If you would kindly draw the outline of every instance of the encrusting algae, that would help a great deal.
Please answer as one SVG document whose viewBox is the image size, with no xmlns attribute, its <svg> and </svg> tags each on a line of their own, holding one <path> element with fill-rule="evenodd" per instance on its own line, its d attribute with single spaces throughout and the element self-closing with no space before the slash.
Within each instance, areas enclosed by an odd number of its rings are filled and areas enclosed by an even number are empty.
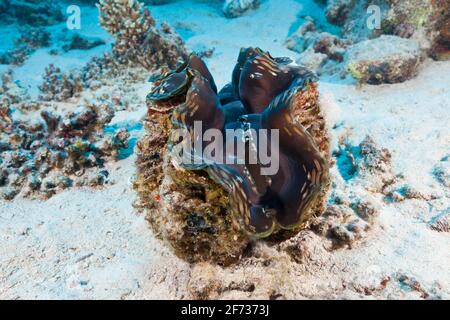
<svg viewBox="0 0 450 320">
<path fill-rule="evenodd" d="M 329 139 L 325 122 L 318 104 L 318 91 L 314 75 L 302 67 L 293 66 L 287 58 L 273 58 L 267 53 L 259 49 L 249 48 L 241 51 L 238 63 L 233 73 L 233 82 L 224 87 L 217 95 L 214 81 L 205 64 L 196 55 L 191 55 L 188 61 L 173 71 L 164 74 L 155 81 L 155 85 L 148 97 L 149 110 L 145 122 L 146 134 L 137 145 L 137 176 L 134 186 L 139 195 L 136 206 L 144 210 L 153 229 L 160 238 L 169 243 L 178 256 L 190 262 L 211 261 L 223 265 L 227 265 L 239 259 L 250 242 L 256 239 L 269 237 L 270 241 L 280 241 L 295 234 L 306 226 L 312 217 L 320 215 L 324 211 L 329 187 Z M 259 122 L 263 128 L 285 130 L 280 135 L 280 155 L 282 159 L 279 172 L 263 180 L 255 171 L 251 164 L 202 164 L 196 167 L 182 163 L 170 150 L 172 145 L 171 134 L 175 128 L 192 128 L 193 121 L 202 118 L 205 127 L 216 128 L 248 126 L 257 128 Z M 272 68 L 258 69 L 263 73 L 267 72 L 261 83 L 254 83 L 251 74 L 252 63 L 263 63 L 265 58 Z M 251 93 L 258 86 L 267 86 L 270 96 L 257 98 Z M 283 72 L 282 81 L 275 83 L 273 74 Z M 229 153 L 226 157 L 237 156 Z M 190 109 L 195 104 L 198 108 Z"/>
</svg>

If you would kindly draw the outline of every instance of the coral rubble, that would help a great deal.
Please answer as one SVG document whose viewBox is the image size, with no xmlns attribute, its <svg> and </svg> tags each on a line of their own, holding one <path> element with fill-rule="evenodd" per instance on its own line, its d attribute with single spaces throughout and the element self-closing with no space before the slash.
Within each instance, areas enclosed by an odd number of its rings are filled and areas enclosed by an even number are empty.
<svg viewBox="0 0 450 320">
<path fill-rule="evenodd" d="M 51 64 L 45 70 L 44 80 L 40 87 L 41 94 L 40 98 L 45 101 L 64 101 L 80 93 L 83 89 L 83 85 L 80 76 L 71 73 L 67 74 L 62 73 L 60 69 Z"/>
<path fill-rule="evenodd" d="M 64 19 L 62 8 L 57 2 L 48 0 L 43 1 L 37 0 L 5 0 L 0 3 L 0 17 L 6 22 L 17 22 L 22 25 L 43 26 L 51 25 L 63 21 Z"/>
<path fill-rule="evenodd" d="M 317 102 L 318 94 L 314 76 L 304 68 L 292 66 L 286 58 L 274 58 L 259 49 L 250 48 L 241 51 L 232 77 L 233 81 L 218 93 L 214 81 L 205 64 L 195 55 L 177 69 L 161 76 L 149 97 L 149 113 L 146 126 L 151 130 L 138 146 L 138 176 L 134 186 L 140 195 L 139 207 L 146 209 L 152 226 L 159 235 L 171 244 L 177 254 L 191 261 L 211 260 L 224 264 L 237 259 L 252 237 L 266 237 L 274 233 L 284 233 L 283 229 L 297 230 L 304 227 L 312 215 L 321 215 L 326 197 L 328 185 L 328 138 L 324 120 Z M 205 157 L 198 165 L 186 164 L 169 151 L 171 127 L 193 130 L 195 121 L 202 121 L 204 127 L 222 130 L 226 127 L 246 130 L 275 129 L 280 130 L 280 154 L 281 168 L 273 175 L 265 177 L 255 170 L 262 167 L 261 163 L 254 165 L 243 159 L 245 164 L 227 164 L 223 160 L 240 156 L 226 151 L 222 160 L 211 163 Z M 265 88 L 266 95 L 256 95 L 257 88 Z M 286 176 L 295 177 L 290 184 L 285 186 Z M 298 145 L 294 152 L 292 144 Z M 262 74 L 258 79 L 254 74 Z M 193 136 L 192 141 L 199 139 Z"/>
<path fill-rule="evenodd" d="M 105 159 L 118 157 L 119 151 L 127 147 L 129 134 L 122 130 L 112 133 L 105 133 L 104 126 L 111 121 L 114 111 L 111 106 L 104 104 L 88 104 L 80 106 L 77 110 L 70 112 L 62 116 L 46 110 L 41 112 L 41 120 L 30 121 L 13 118 L 11 114 L 11 109 L 9 103 L 2 103 L 0 114 L 0 125 L 1 129 L 0 138 L 0 152 L 1 156 L 0 167 L 4 198 L 9 200 L 23 190 L 24 195 L 33 194 L 41 195 L 45 197 L 51 196 L 56 190 L 70 187 L 75 180 L 78 186 L 84 184 L 82 176 L 86 170 L 103 170 Z"/>
<path fill-rule="evenodd" d="M 4 64 L 19 65 L 23 64 L 28 57 L 29 55 L 33 53 L 33 50 L 24 45 L 20 45 L 22 46 L 19 46 L 1 53 L 0 54 L 0 64 Z"/>
<path fill-rule="evenodd" d="M 450 39 L 448 30 L 448 22 L 450 18 L 450 3 L 445 0 L 415 0 L 409 1 L 387 0 L 391 8 L 382 22 L 382 32 L 386 34 L 391 34 L 399 31 L 399 29 L 407 27 L 412 36 L 420 42 L 422 48 L 426 49 L 434 58 L 443 58 L 442 53 L 448 52 Z"/>
</svg>

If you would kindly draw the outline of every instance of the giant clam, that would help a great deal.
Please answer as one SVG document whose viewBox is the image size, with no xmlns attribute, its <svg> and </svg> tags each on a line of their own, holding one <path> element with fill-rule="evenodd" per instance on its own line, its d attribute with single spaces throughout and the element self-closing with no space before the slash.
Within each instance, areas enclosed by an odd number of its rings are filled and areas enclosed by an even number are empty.
<svg viewBox="0 0 450 320">
<path fill-rule="evenodd" d="M 232 73 L 232 81 L 218 92 L 214 80 L 205 63 L 195 54 L 174 70 L 160 75 L 148 97 L 147 135 L 138 144 L 137 176 L 135 187 L 140 196 L 138 205 L 147 210 L 148 218 L 157 234 L 170 243 L 178 255 L 190 261 L 210 260 L 226 264 L 238 258 L 247 244 L 254 239 L 289 235 L 304 227 L 311 217 L 322 213 L 329 184 L 329 141 L 324 118 L 318 104 L 318 93 L 315 75 L 303 67 L 292 64 L 289 58 L 276 58 L 258 48 L 241 49 L 237 63 Z M 184 162 L 172 152 L 176 144 L 196 145 L 200 141 L 201 152 L 190 151 L 187 156 L 194 162 Z M 265 155 L 278 156 L 278 169 L 267 174 L 270 164 L 259 153 L 265 138 L 267 148 Z M 213 139 L 203 139 L 210 128 L 224 134 Z M 171 133 L 180 128 L 189 133 L 187 137 L 172 137 Z M 235 146 L 238 141 L 243 143 L 243 151 Z M 264 139 L 254 134 L 261 132 L 266 134 Z M 239 134 L 227 135 L 230 130 Z M 201 123 L 200 131 L 195 127 Z"/>
</svg>

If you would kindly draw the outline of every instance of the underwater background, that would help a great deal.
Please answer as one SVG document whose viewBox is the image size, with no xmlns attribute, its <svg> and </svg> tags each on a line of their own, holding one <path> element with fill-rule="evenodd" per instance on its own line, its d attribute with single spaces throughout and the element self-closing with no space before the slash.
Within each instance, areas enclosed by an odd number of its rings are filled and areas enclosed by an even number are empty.
<svg viewBox="0 0 450 320">
<path fill-rule="evenodd" d="M 448 0 L 227 0 L 69 1 L 0 0 L 0 260 L 0 298 L 125 299 L 240 299 L 354 298 L 359 299 L 449 299 L 450 295 L 450 124 L 450 13 Z M 285 239 L 242 240 L 240 235 L 220 233 L 221 223 L 229 223 L 226 218 L 209 217 L 212 203 L 225 196 L 202 180 L 194 187 L 181 178 L 172 185 L 153 180 L 161 174 L 151 161 L 162 155 L 154 144 L 162 131 L 151 114 L 147 97 L 159 77 L 194 52 L 206 63 L 219 90 L 229 83 L 241 49 L 256 46 L 276 57 L 286 57 L 318 75 L 317 98 L 329 133 L 331 183 L 324 210 L 296 234 Z M 187 220 L 179 221 L 176 212 L 188 211 Z M 210 191 L 200 196 L 195 193 L 203 187 Z M 236 259 L 230 264 L 226 256 L 232 252 Z"/>
</svg>

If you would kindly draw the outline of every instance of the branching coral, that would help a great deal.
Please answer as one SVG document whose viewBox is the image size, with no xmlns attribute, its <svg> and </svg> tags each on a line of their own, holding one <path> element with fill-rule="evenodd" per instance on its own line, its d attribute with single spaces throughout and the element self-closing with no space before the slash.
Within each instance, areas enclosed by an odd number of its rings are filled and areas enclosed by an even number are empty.
<svg viewBox="0 0 450 320">
<path fill-rule="evenodd" d="M 158 68 L 162 65 L 167 65 L 174 68 L 179 58 L 186 57 L 186 51 L 183 45 L 181 38 L 172 31 L 168 25 L 163 24 L 159 30 L 156 27 L 155 22 L 150 13 L 141 3 L 135 0 L 101 0 L 98 5 L 100 12 L 100 22 L 103 27 L 115 37 L 116 41 L 113 50 L 117 57 L 123 62 L 131 63 L 141 65 L 150 70 Z"/>
<path fill-rule="evenodd" d="M 328 187 L 328 138 L 322 115 L 317 103 L 318 93 L 314 75 L 302 67 L 291 65 L 289 59 L 273 57 L 259 49 L 250 48 L 241 51 L 230 83 L 218 93 L 212 76 L 201 59 L 194 55 L 184 64 L 175 70 L 164 75 L 155 82 L 155 87 L 149 95 L 149 119 L 158 133 L 158 139 L 153 132 L 143 139 L 138 157 L 138 177 L 135 186 L 141 196 L 140 207 L 149 209 L 149 219 L 156 232 L 171 243 L 177 253 L 190 261 L 209 260 L 226 263 L 238 257 L 249 240 L 255 237 L 267 237 L 284 229 L 295 230 L 302 228 L 312 215 L 322 213 Z M 207 141 L 201 145 L 202 152 L 201 160 L 195 152 L 182 155 L 201 161 L 190 163 L 186 162 L 172 151 L 178 140 L 170 135 L 172 128 L 182 128 L 188 131 L 191 138 L 182 139 L 182 144 L 195 144 L 208 129 L 215 129 L 222 133 L 231 130 L 244 134 L 230 137 L 226 134 L 222 146 Z M 269 167 L 259 158 L 253 162 L 248 155 L 262 147 L 256 143 L 251 132 L 268 133 L 267 140 L 272 156 L 279 157 L 279 170 L 266 174 L 262 173 Z M 244 142 L 244 155 L 234 148 L 234 142 Z M 154 142 L 158 142 L 158 157 L 151 152 Z M 152 179 L 148 172 L 155 172 L 156 167 L 158 179 Z M 215 152 L 209 154 L 204 152 L 214 144 Z M 199 133 L 194 128 L 199 121 L 203 125 Z"/>
<path fill-rule="evenodd" d="M 15 47 L 0 53 L 0 64 L 8 64 L 19 65 L 23 64 L 28 57 L 35 52 L 35 50 L 42 47 L 46 47 L 50 45 L 51 41 L 50 33 L 43 28 L 33 28 L 25 27 L 20 31 L 21 37 L 14 40 Z"/>
</svg>

